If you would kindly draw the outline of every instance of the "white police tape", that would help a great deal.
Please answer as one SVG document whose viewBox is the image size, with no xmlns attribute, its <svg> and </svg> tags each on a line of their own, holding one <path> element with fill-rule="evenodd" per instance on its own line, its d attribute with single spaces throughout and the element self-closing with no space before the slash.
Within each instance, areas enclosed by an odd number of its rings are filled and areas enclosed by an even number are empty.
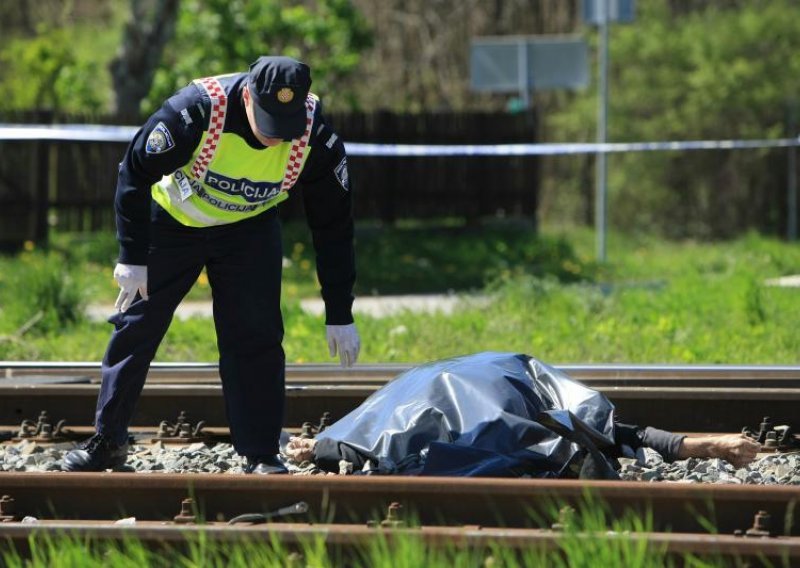
<svg viewBox="0 0 800 568">
<path fill-rule="evenodd" d="M 466 145 L 406 145 L 346 143 L 347 152 L 351 155 L 374 156 L 491 156 L 554 155 L 669 150 L 693 150 L 771 148 L 800 146 L 800 139 L 767 139 L 763 140 L 709 140 L 625 143 L 550 143 L 528 144 Z"/>
<path fill-rule="evenodd" d="M 800 137 L 796 138 L 747 140 L 704 140 L 608 143 L 546 143 L 469 145 L 379 144 L 349 142 L 345 144 L 347 153 L 352 156 L 405 156 L 412 157 L 435 156 L 492 156 L 554 155 L 648 151 L 775 148 L 800 146 Z M 13 140 L 88 141 L 101 142 L 129 142 L 137 131 L 138 127 L 95 125 L 30 125 L 0 124 L 0 141 Z"/>
<path fill-rule="evenodd" d="M 14 124 L 0 124 L 0 141 L 9 140 L 85 141 L 106 142 L 129 142 L 138 130 L 136 127 L 76 124 L 62 125 L 36 125 Z"/>
</svg>

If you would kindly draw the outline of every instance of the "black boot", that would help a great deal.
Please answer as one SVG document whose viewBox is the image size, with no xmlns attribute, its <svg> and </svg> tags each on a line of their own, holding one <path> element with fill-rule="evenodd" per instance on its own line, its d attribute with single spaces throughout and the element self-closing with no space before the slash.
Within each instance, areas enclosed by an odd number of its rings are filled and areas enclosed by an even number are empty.
<svg viewBox="0 0 800 568">
<path fill-rule="evenodd" d="M 78 448 L 67 453 L 63 458 L 62 471 L 101 471 L 116 468 L 124 465 L 127 459 L 128 447 L 127 443 L 122 445 L 117 445 L 102 434 L 98 433 L 83 443 Z"/>
<path fill-rule="evenodd" d="M 283 464 L 276 455 L 271 456 L 248 457 L 247 462 L 244 468 L 244 473 L 249 474 L 287 474 L 288 471 L 284 464 Z"/>
</svg>

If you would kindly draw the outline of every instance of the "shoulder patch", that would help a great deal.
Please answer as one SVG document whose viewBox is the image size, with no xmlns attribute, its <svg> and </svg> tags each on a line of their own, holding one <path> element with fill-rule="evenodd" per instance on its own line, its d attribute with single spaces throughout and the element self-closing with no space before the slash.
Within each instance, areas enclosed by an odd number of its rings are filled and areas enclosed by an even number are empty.
<svg viewBox="0 0 800 568">
<path fill-rule="evenodd" d="M 183 108 L 180 113 L 184 123 L 187 127 L 192 124 L 193 121 L 187 108 Z"/>
<path fill-rule="evenodd" d="M 163 122 L 159 122 L 150 133 L 147 140 L 145 149 L 148 154 L 158 154 L 163 153 L 173 148 L 175 145 L 173 137 L 166 126 Z"/>
<path fill-rule="evenodd" d="M 347 159 L 348 158 L 344 157 L 334 170 L 334 174 L 342 187 L 345 191 L 349 191 L 349 174 L 347 166 Z"/>
<path fill-rule="evenodd" d="M 331 135 L 328 140 L 325 144 L 329 149 L 332 148 L 338 137 L 335 133 L 331 133 Z"/>
</svg>

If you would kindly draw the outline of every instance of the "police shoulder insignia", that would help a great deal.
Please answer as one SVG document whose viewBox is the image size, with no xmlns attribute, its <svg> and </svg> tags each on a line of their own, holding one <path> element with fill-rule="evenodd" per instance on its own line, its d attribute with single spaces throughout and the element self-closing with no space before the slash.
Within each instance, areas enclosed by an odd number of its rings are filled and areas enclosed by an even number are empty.
<svg viewBox="0 0 800 568">
<path fill-rule="evenodd" d="M 345 191 L 349 191 L 349 175 L 347 165 L 347 159 L 348 158 L 344 157 L 334 170 L 334 174 L 342 187 Z"/>
<path fill-rule="evenodd" d="M 166 126 L 163 122 L 159 122 L 150 133 L 147 140 L 145 149 L 148 154 L 158 154 L 163 153 L 171 149 L 175 146 L 174 140 L 172 135 Z"/>
<path fill-rule="evenodd" d="M 191 125 L 193 122 L 193 120 L 188 109 L 186 108 L 185 108 L 180 111 L 180 114 L 182 118 L 184 123 L 187 127 Z"/>
</svg>

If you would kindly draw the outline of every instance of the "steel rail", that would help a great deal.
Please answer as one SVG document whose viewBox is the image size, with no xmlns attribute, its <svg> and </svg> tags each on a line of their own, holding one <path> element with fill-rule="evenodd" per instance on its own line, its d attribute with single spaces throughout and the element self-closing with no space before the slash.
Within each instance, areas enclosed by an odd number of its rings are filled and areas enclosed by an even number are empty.
<svg viewBox="0 0 800 568">
<path fill-rule="evenodd" d="M 362 552 L 379 537 L 390 543 L 403 539 L 422 542 L 428 548 L 451 549 L 485 549 L 488 553 L 493 546 L 520 551 L 540 550 L 544 552 L 557 551 L 579 539 L 623 540 L 645 545 L 649 549 L 671 555 L 693 555 L 744 559 L 769 558 L 800 559 L 800 537 L 748 538 L 726 535 L 645 532 L 625 534 L 606 532 L 601 534 L 571 532 L 568 537 L 562 532 L 545 529 L 437 526 L 376 528 L 353 524 L 276 523 L 232 526 L 220 523 L 194 524 L 165 524 L 161 522 L 137 522 L 133 526 L 121 526 L 103 522 L 71 521 L 47 521 L 36 524 L 0 523 L 0 541 L 13 544 L 18 553 L 27 552 L 31 538 L 43 536 L 52 539 L 65 536 L 79 541 L 120 541 L 132 539 L 155 548 L 165 545 L 188 545 L 202 538 L 204 542 L 247 544 L 279 542 L 289 549 L 322 540 L 328 548 L 351 554 Z"/>
<path fill-rule="evenodd" d="M 792 365 L 659 365 L 603 364 L 595 365 L 568 364 L 553 366 L 577 380 L 589 382 L 610 382 L 619 385 L 655 382 L 661 386 L 677 386 L 686 381 L 698 382 L 710 386 L 718 385 L 725 386 L 740 382 L 770 382 L 771 386 L 800 386 L 800 366 Z M 287 383 L 308 384 L 382 384 L 413 367 L 409 364 L 365 364 L 346 369 L 331 364 L 288 364 L 286 377 Z M 48 362 L 0 361 L 0 378 L 13 379 L 36 377 L 68 380 L 100 381 L 100 364 L 96 362 Z M 149 381 L 206 383 L 219 381 L 218 365 L 214 363 L 152 363 L 148 377 Z"/>
<path fill-rule="evenodd" d="M 595 384 L 596 389 L 605 394 L 615 404 L 617 416 L 624 422 L 678 431 L 711 432 L 738 432 L 745 426 L 756 427 L 766 415 L 778 422 L 794 422 L 800 404 L 800 388 L 713 387 L 612 386 Z M 78 426 L 92 423 L 99 384 L 7 384 L 0 380 L 0 424 L 19 424 L 23 419 L 34 420 L 44 409 L 54 421 L 65 420 L 68 425 Z M 165 420 L 174 420 L 181 411 L 185 411 L 192 422 L 204 421 L 208 427 L 223 427 L 227 425 L 221 384 L 156 384 L 145 384 L 132 425 L 152 427 Z M 305 422 L 318 423 L 325 412 L 330 413 L 331 420 L 337 420 L 355 408 L 380 386 L 347 384 L 299 385 L 287 385 L 286 398 L 286 425 L 297 428 Z"/>
<path fill-rule="evenodd" d="M 549 527 L 556 519 L 559 508 L 567 504 L 580 511 L 580 507 L 603 505 L 615 519 L 628 512 L 641 516 L 651 514 L 654 531 L 705 533 L 709 522 L 722 534 L 749 529 L 758 510 L 771 514 L 773 535 L 800 536 L 800 524 L 793 520 L 800 493 L 795 486 L 738 486 L 703 484 L 660 484 L 609 481 L 365 476 L 256 476 L 216 474 L 56 473 L 3 473 L 0 477 L 0 493 L 15 518 L 104 520 L 125 517 L 156 521 L 171 520 L 180 512 L 183 500 L 191 496 L 199 519 L 223 522 L 241 514 L 270 512 L 302 501 L 308 504 L 309 522 L 359 523 L 384 521 L 389 504 L 399 503 L 411 524 L 526 528 Z"/>
</svg>

